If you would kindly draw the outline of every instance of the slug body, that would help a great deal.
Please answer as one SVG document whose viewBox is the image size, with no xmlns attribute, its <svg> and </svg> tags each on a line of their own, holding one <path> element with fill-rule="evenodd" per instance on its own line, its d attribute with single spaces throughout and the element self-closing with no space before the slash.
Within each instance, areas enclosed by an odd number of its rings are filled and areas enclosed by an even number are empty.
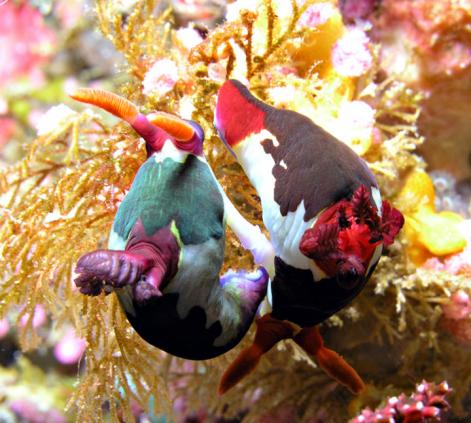
<svg viewBox="0 0 471 423">
<path fill-rule="evenodd" d="M 115 291 L 131 324 L 141 337 L 151 344 L 174 355 L 193 360 L 208 359 L 224 353 L 235 346 L 244 336 L 253 320 L 256 311 L 266 292 L 268 275 L 263 267 L 252 273 L 230 271 L 223 276 L 219 276 L 224 257 L 226 206 L 225 196 L 202 153 L 203 131 L 198 124 L 172 116 L 159 114 L 146 116 L 117 110 L 90 99 L 92 95 L 79 94 L 72 97 L 103 107 L 127 121 L 145 139 L 148 157 L 139 170 L 129 191 L 119 206 L 109 239 L 108 250 L 100 250 L 86 254 L 79 259 L 76 270 L 79 275 L 75 282 L 83 294 L 97 295 L 102 291 Z"/>
<path fill-rule="evenodd" d="M 374 269 L 381 255 L 383 244 L 390 244 L 403 224 L 403 216 L 386 202 L 382 202 L 376 180 L 366 164 L 348 147 L 304 116 L 292 111 L 276 109 L 255 98 L 239 81 L 229 80 L 220 89 L 215 115 L 215 125 L 222 140 L 241 165 L 260 196 L 264 223 L 269 231 L 275 254 L 275 275 L 267 291 L 272 312 L 260 318 L 253 349 L 244 351 L 224 376 L 219 390 L 224 393 L 247 373 L 244 369 L 251 368 L 248 362 L 256 360 L 281 339 L 292 339 L 311 355 L 325 371 L 356 393 L 364 387 L 360 377 L 336 353 L 324 347 L 317 325 L 347 305 L 360 293 Z"/>
</svg>

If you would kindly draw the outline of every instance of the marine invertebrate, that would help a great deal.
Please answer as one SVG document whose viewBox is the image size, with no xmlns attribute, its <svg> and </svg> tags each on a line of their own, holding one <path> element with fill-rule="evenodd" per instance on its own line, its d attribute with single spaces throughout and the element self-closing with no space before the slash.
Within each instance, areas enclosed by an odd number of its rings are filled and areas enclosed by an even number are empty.
<svg viewBox="0 0 471 423">
<path fill-rule="evenodd" d="M 369 104 L 363 101 L 356 100 L 343 102 L 340 106 L 338 114 L 338 119 L 341 124 L 335 134 L 344 142 L 345 142 L 358 154 L 362 156 L 366 154 L 370 148 L 374 140 L 375 111 Z"/>
<path fill-rule="evenodd" d="M 128 126 L 87 110 L 68 117 L 49 134 L 36 138 L 28 155 L 19 164 L 0 170 L 0 227 L 1 247 L 0 316 L 24 304 L 30 314 L 38 302 L 46 306 L 48 314 L 58 327 L 72 325 L 87 344 L 86 361 L 69 401 L 68 418 L 87 421 L 118 420 L 132 421 L 132 407 L 137 404 L 150 415 L 172 408 L 169 404 L 176 396 L 185 396 L 189 411 L 205 408 L 213 414 L 241 418 L 240 404 L 248 404 L 243 419 L 252 421 L 278 407 L 290 407 L 294 412 L 291 422 L 321 415 L 331 423 L 346 422 L 353 398 L 320 370 L 290 341 L 276 345 L 260 362 L 256 372 L 221 399 L 214 393 L 223 368 L 239 353 L 238 349 L 209 362 L 198 362 L 192 369 L 179 360 L 159 352 L 134 333 L 114 295 L 91 297 L 79 296 L 73 287 L 73 265 L 84 252 L 104 248 L 119 203 L 145 158 L 144 145 Z M 199 122 L 206 132 L 205 155 L 226 193 L 252 223 L 262 226 L 262 216 L 256 192 L 232 156 L 220 142 L 212 125 L 213 109 L 222 78 L 208 79 L 208 71 L 216 67 L 218 74 L 248 80 L 252 92 L 268 103 L 300 112 L 326 128 L 330 116 L 336 117 L 343 102 L 366 101 L 374 110 L 375 128 L 382 142 L 373 143 L 363 156 L 374 173 L 384 197 L 395 203 L 405 174 L 424 165 L 415 148 L 423 141 L 415 130 L 420 95 L 392 78 L 382 81 L 374 66 L 360 78 L 341 77 L 331 70 L 331 48 L 345 30 L 336 8 L 328 21 L 311 30 L 296 25 L 304 10 L 315 3 L 309 0 L 302 4 L 281 0 L 253 1 L 253 13 L 237 13 L 233 20 L 208 31 L 204 41 L 186 55 L 176 43 L 171 11 L 158 12 L 155 1 L 137 1 L 124 12 L 114 2 L 96 0 L 98 26 L 128 62 L 120 67 L 120 93 L 145 111 L 162 110 Z M 401 241 L 387 249 L 361 296 L 323 324 L 321 330 L 327 345 L 339 352 L 355 367 L 379 399 L 412 388 L 410 380 L 441 380 L 446 377 L 457 389 L 451 399 L 456 415 L 466 415 L 461 402 L 468 395 L 471 370 L 467 351 L 439 327 L 440 306 L 456 289 L 465 289 L 468 283 L 463 276 L 410 266 Z M 178 63 L 182 77 L 173 90 L 161 98 L 142 94 L 142 79 L 153 63 L 165 57 Z M 240 241 L 229 228 L 226 233 L 225 268 L 252 268 L 252 254 L 241 246 Z M 39 344 L 31 324 L 19 329 L 21 347 L 30 349 Z M 292 58 L 301 50 L 312 53 L 314 62 L 292 63 Z M 276 88 L 278 105 L 269 94 Z M 311 35 L 319 42 L 314 45 L 307 43 Z M 284 97 L 279 93 L 293 93 L 292 98 Z M 362 395 L 355 404 L 365 405 Z"/>
<path fill-rule="evenodd" d="M 75 283 L 83 294 L 97 296 L 103 291 L 115 291 L 133 327 L 148 342 L 172 354 L 185 358 L 202 360 L 220 355 L 238 344 L 247 331 L 258 307 L 265 295 L 269 275 L 263 267 L 254 273 L 230 271 L 218 279 L 224 256 L 225 218 L 234 223 L 234 217 L 227 215 L 233 210 L 206 162 L 202 152 L 204 132 L 196 122 L 186 121 L 168 114 L 156 113 L 145 116 L 130 102 L 109 92 L 90 89 L 80 89 L 70 95 L 75 99 L 99 106 L 128 122 L 145 139 L 148 159 L 141 167 L 128 193 L 121 202 L 111 231 L 107 250 L 97 250 L 83 255 L 77 262 Z M 250 240 L 250 235 L 241 233 L 241 238 Z"/>
<path fill-rule="evenodd" d="M 314 28 L 327 22 L 331 16 L 335 14 L 336 10 L 334 6 L 329 2 L 320 2 L 309 6 L 299 19 L 298 26 L 303 27 Z"/>
<path fill-rule="evenodd" d="M 360 20 L 368 19 L 375 10 L 380 6 L 381 0 L 339 0 L 339 7 L 342 14 L 344 20 L 348 23 L 352 23 L 356 22 Z"/>
<path fill-rule="evenodd" d="M 389 422 L 393 423 L 426 422 L 441 422 L 445 420 L 450 407 L 446 397 L 451 394 L 452 390 L 446 382 L 435 384 L 424 381 L 418 384 L 414 393 L 408 397 L 404 394 L 387 399 L 386 405 L 373 411 L 369 409 L 364 410 L 360 415 L 350 421 L 350 423 L 374 423 Z"/>
<path fill-rule="evenodd" d="M 471 301 L 468 291 L 461 289 L 453 293 L 450 297 L 449 301 L 442 305 L 442 309 L 443 315 L 440 323 L 443 329 L 449 333 L 459 342 L 466 345 L 471 345 Z M 471 274 L 471 268 L 468 261 L 468 274 Z"/>
<path fill-rule="evenodd" d="M 416 72 L 404 76 L 414 83 L 418 83 L 426 86 L 428 80 L 446 77 L 453 74 L 458 74 L 471 65 L 470 54 L 471 45 L 466 27 L 471 21 L 470 4 L 469 0 L 459 1 L 448 0 L 438 1 L 432 1 L 422 0 L 411 2 L 407 0 L 382 0 L 380 11 L 374 21 L 376 39 L 393 50 L 396 54 L 383 55 L 385 69 L 389 69 L 399 73 L 404 72 L 404 68 L 407 63 L 416 68 Z M 401 52 L 400 44 L 407 45 L 406 50 Z"/>
<path fill-rule="evenodd" d="M 46 312 L 44 308 L 41 304 L 36 304 L 32 314 L 28 313 L 28 312 L 21 315 L 21 317 L 19 320 L 19 326 L 26 326 L 30 322 L 34 328 L 38 328 L 46 323 L 47 317 Z"/>
<path fill-rule="evenodd" d="M 408 251 L 411 258 L 414 262 L 421 264 L 432 255 L 443 256 L 461 251 L 466 246 L 467 242 L 457 225 L 464 220 L 462 216 L 450 211 L 435 212 L 435 191 L 432 181 L 425 171 L 415 170 L 408 176 L 398 197 L 398 202 L 405 215 L 405 228 L 404 233 L 408 240 Z"/>
<path fill-rule="evenodd" d="M 199 44 L 203 41 L 203 39 L 200 33 L 193 27 L 189 26 L 187 27 L 178 29 L 175 34 L 176 42 L 177 46 L 181 48 L 184 53 L 188 54 L 191 50 L 193 48 Z"/>
<path fill-rule="evenodd" d="M 363 383 L 357 374 L 334 352 L 324 347 L 317 325 L 348 304 L 363 288 L 379 260 L 383 243 L 390 246 L 404 222 L 400 212 L 381 200 L 376 181 L 364 162 L 351 150 L 305 117 L 297 113 L 273 108 L 254 97 L 239 81 L 228 80 L 219 92 L 215 115 L 215 125 L 221 138 L 240 163 L 260 195 L 265 226 L 269 230 L 275 251 L 275 273 L 268 295 L 273 311 L 257 321 L 257 331 L 253 345 L 243 351 L 223 377 L 219 391 L 225 392 L 257 365 L 261 356 L 281 340 L 291 338 L 309 354 L 330 375 L 356 393 L 363 389 Z"/>
<path fill-rule="evenodd" d="M 161 59 L 154 63 L 144 76 L 143 83 L 143 93 L 149 95 L 154 94 L 160 97 L 172 90 L 179 79 L 178 68 L 175 62 L 169 59 Z"/>
<path fill-rule="evenodd" d="M 332 60 L 333 68 L 340 74 L 347 77 L 357 77 L 367 72 L 371 67 L 373 63 L 373 58 L 371 53 L 369 50 L 369 40 L 365 32 L 357 28 L 354 28 L 347 31 L 334 45 L 332 51 Z"/>
<path fill-rule="evenodd" d="M 61 364 L 66 365 L 73 365 L 79 362 L 83 355 L 85 348 L 85 343 L 84 339 L 78 337 L 73 329 L 69 328 L 60 339 L 54 347 L 54 356 Z"/>
</svg>

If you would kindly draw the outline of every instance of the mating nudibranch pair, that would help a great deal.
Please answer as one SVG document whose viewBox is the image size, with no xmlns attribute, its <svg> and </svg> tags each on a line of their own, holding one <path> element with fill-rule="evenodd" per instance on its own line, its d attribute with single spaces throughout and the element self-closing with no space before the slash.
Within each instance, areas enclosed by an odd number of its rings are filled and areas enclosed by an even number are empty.
<svg viewBox="0 0 471 423">
<path fill-rule="evenodd" d="M 378 262 L 383 246 L 391 243 L 403 224 L 402 215 L 381 199 L 375 178 L 361 159 L 352 150 L 299 113 L 273 108 L 257 99 L 239 82 L 231 80 L 225 83 L 219 92 L 215 116 L 215 125 L 220 136 L 242 166 L 260 196 L 264 223 L 269 231 L 273 248 L 257 229 L 244 220 L 226 197 L 202 155 L 203 131 L 197 123 L 160 113 L 143 116 L 131 102 L 100 90 L 77 90 L 72 98 L 99 106 L 127 121 L 146 141 L 148 159 L 141 167 L 130 190 L 119 207 L 110 237 L 109 250 L 100 250 L 84 255 L 77 264 L 77 284 L 83 294 L 96 295 L 103 290 L 115 289 L 131 324 L 146 341 L 172 354 L 189 359 L 205 359 L 221 354 L 235 346 L 246 333 L 266 292 L 271 311 L 256 319 L 257 331 L 253 344 L 242 351 L 223 376 L 219 389 L 222 394 L 254 369 L 262 355 L 282 339 L 292 339 L 311 356 L 329 374 L 354 392 L 360 392 L 364 385 L 357 373 L 335 352 L 325 347 L 316 325 L 347 305 L 362 289 Z M 253 251 L 257 262 L 274 271 L 272 276 L 262 266 L 254 273 L 230 272 L 219 279 L 224 250 L 225 214 L 229 224 L 245 246 Z"/>
</svg>

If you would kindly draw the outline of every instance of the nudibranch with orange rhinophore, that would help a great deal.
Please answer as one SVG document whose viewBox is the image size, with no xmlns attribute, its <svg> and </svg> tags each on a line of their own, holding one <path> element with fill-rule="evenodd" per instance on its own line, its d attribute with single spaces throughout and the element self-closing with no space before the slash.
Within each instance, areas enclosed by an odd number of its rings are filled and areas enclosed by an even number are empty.
<svg viewBox="0 0 471 423">
<path fill-rule="evenodd" d="M 350 303 L 362 290 L 379 260 L 384 245 L 390 245 L 404 223 L 402 214 L 381 198 L 376 180 L 364 161 L 349 148 L 306 117 L 293 111 L 276 109 L 258 99 L 239 81 L 227 80 L 219 91 L 215 114 L 215 125 L 222 140 L 239 162 L 260 196 L 264 223 L 268 230 L 275 250 L 275 274 L 268 288 L 268 295 L 271 311 L 256 321 L 257 330 L 253 344 L 243 351 L 224 374 L 220 386 L 220 392 L 224 393 L 255 368 L 261 356 L 282 339 L 292 339 L 312 357 L 326 372 L 356 394 L 363 389 L 364 383 L 356 372 L 335 352 L 325 347 L 317 325 Z"/>
<path fill-rule="evenodd" d="M 79 89 L 69 95 L 74 99 L 100 107 L 129 123 L 145 141 L 148 157 L 139 170 L 130 189 L 119 206 L 109 238 L 108 249 L 93 251 L 82 256 L 77 262 L 75 283 L 82 294 L 93 295 L 115 291 L 130 323 L 142 338 L 151 344 L 176 356 L 197 360 L 215 357 L 234 347 L 246 333 L 266 292 L 268 273 L 262 266 L 253 272 L 231 271 L 219 278 L 224 256 L 226 220 L 240 238 L 243 245 L 257 255 L 272 254 L 271 245 L 258 228 L 246 222 L 227 198 L 206 161 L 203 152 L 204 132 L 198 123 L 163 113 L 141 114 L 133 103 L 112 93 L 97 89 Z"/>
</svg>

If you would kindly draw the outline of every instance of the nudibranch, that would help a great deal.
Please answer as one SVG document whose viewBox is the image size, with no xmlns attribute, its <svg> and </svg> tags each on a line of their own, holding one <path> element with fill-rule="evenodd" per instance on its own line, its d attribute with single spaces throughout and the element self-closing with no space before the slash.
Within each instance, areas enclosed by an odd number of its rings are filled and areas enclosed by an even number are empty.
<svg viewBox="0 0 471 423">
<path fill-rule="evenodd" d="M 112 93 L 97 89 L 79 89 L 69 95 L 76 100 L 98 106 L 127 122 L 145 140 L 148 158 L 141 166 L 129 191 L 119 206 L 109 238 L 108 249 L 94 251 L 84 255 L 78 260 L 75 271 L 78 275 L 75 282 L 81 293 L 91 295 L 115 291 L 130 323 L 141 337 L 154 346 L 179 357 L 197 360 L 215 357 L 234 347 L 246 333 L 265 294 L 268 280 L 268 273 L 262 266 L 250 273 L 242 271 L 230 271 L 220 278 L 219 274 L 224 260 L 225 228 L 227 219 L 246 247 L 263 253 L 264 249 L 269 253 L 260 231 L 245 222 L 228 200 L 206 161 L 203 152 L 204 132 L 197 123 L 164 113 L 141 114 L 133 103 Z"/>
<path fill-rule="evenodd" d="M 382 200 L 375 177 L 361 158 L 348 147 L 306 117 L 295 112 L 273 108 L 253 96 L 245 86 L 233 79 L 224 83 L 219 92 L 215 114 L 215 125 L 222 140 L 237 159 L 260 196 L 264 223 L 269 231 L 275 252 L 275 274 L 268 288 L 268 295 L 271 311 L 256 321 L 257 327 L 254 343 L 242 352 L 222 377 L 220 392 L 224 393 L 255 367 L 262 355 L 283 339 L 292 339 L 311 356 L 330 375 L 356 393 L 363 389 L 364 384 L 358 374 L 338 354 L 324 346 L 317 325 L 350 303 L 362 290 L 378 262 L 384 245 L 390 245 L 405 221 L 401 213 Z"/>
</svg>

